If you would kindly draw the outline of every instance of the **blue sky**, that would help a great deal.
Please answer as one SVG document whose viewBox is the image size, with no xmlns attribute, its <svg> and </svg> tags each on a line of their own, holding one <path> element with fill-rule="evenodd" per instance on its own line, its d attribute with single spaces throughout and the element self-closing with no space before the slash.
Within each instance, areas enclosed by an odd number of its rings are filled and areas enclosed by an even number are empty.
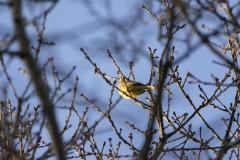
<svg viewBox="0 0 240 160">
<path fill-rule="evenodd" d="M 86 118 L 90 125 L 102 116 L 88 104 L 80 105 L 85 101 L 78 95 L 83 92 L 89 99 L 98 99 L 97 104 L 103 111 L 106 111 L 111 88 L 100 76 L 93 73 L 94 68 L 86 59 L 84 55 L 80 52 L 79 48 L 83 47 L 100 69 L 109 75 L 117 78 L 116 69 L 107 55 L 106 49 L 111 51 L 121 69 L 126 76 L 129 72 L 128 61 L 136 60 L 133 69 L 137 81 L 147 83 L 149 77 L 150 61 L 147 57 L 149 53 L 148 47 L 157 48 L 156 55 L 160 56 L 163 49 L 164 40 L 158 41 L 158 26 L 155 19 L 140 7 L 142 3 L 136 0 L 130 1 L 124 0 L 122 1 L 113 1 L 111 5 L 112 10 L 108 13 L 102 2 L 92 2 L 98 12 L 98 17 L 108 17 L 122 24 L 135 20 L 125 15 L 134 15 L 135 10 L 140 12 L 143 16 L 143 22 L 128 32 L 131 38 L 139 44 L 138 49 L 143 53 L 134 58 L 133 54 L 130 49 L 126 48 L 116 54 L 109 44 L 108 38 L 111 33 L 117 33 L 118 37 L 118 41 L 122 43 L 126 42 L 125 36 L 120 35 L 122 32 L 110 26 L 104 26 L 101 18 L 99 21 L 93 16 L 92 16 L 84 3 L 77 1 L 60 1 L 52 11 L 47 15 L 46 28 L 43 36 L 46 41 L 52 41 L 57 44 L 51 47 L 47 46 L 42 48 L 39 60 L 42 65 L 49 57 L 54 57 L 54 61 L 57 69 L 60 73 L 60 77 L 64 77 L 73 66 L 77 66 L 74 72 L 62 87 L 61 92 L 73 87 L 75 75 L 79 77 L 79 82 L 75 108 L 81 113 L 87 106 L 90 108 Z M 203 81 L 214 82 L 210 75 L 213 74 L 219 78 L 223 78 L 227 69 L 212 63 L 213 60 L 221 62 L 206 46 L 201 46 L 195 50 L 183 61 L 179 63 L 179 73 L 183 79 L 188 71 Z M 123 134 L 126 139 L 130 132 L 134 132 L 134 142 L 139 148 L 143 142 L 143 136 L 133 130 L 125 124 L 125 120 L 132 123 L 144 131 L 148 117 L 148 113 L 131 100 L 126 99 L 122 99 L 111 113 L 118 128 L 123 128 Z M 27 77 L 18 72 L 18 68 L 25 68 L 22 62 L 16 57 L 10 64 L 8 70 L 15 86 L 17 86 L 17 93 L 21 95 L 28 81 Z M 172 97 L 172 111 L 174 111 L 179 115 L 186 112 L 193 113 L 192 109 L 175 84 L 172 88 L 173 93 Z M 113 131 L 109 122 L 105 118 L 97 128 L 97 142 L 99 146 L 110 137 L 112 136 L 115 147 L 119 140 Z M 207 109 L 204 108 L 201 112 L 209 123 L 214 127 L 220 126 L 218 131 L 224 134 L 225 126 L 221 123 L 220 116 L 227 118 L 228 114 L 219 113 L 209 105 Z M 6 8 L 0 11 L 0 38 L 7 33 L 12 35 L 13 31 L 10 10 Z M 182 55 L 187 49 L 185 45 L 180 40 L 184 39 L 189 31 L 190 26 L 186 25 L 186 29 L 180 31 L 174 35 L 175 41 L 171 44 L 175 46 L 175 53 L 176 59 Z M 24 7 L 23 11 L 28 20 L 41 12 L 49 6 L 49 4 L 34 4 Z M 203 100 L 197 95 L 201 94 L 196 83 L 192 85 L 187 84 L 185 89 L 197 107 Z M 35 29 L 31 24 L 27 28 L 28 36 L 34 46 L 37 44 L 37 37 Z M 231 89 L 222 95 L 222 101 L 228 106 L 233 99 L 234 91 Z M 200 28 L 203 23 L 209 27 L 216 28 L 222 22 L 213 22 L 207 18 L 197 22 Z M 67 112 L 63 110 L 57 109 L 56 113 L 60 127 L 63 126 Z M 194 124 L 193 128 L 197 131 L 200 126 L 204 127 L 202 121 L 196 116 L 191 123 Z M 71 119 L 73 126 L 63 138 L 69 139 L 77 120 L 76 117 Z M 212 94 L 215 87 L 207 86 L 202 86 L 209 97 Z M 122 154 L 130 154 L 128 147 L 123 144 L 120 150 Z M 71 93 L 59 105 L 67 105 L 71 100 Z M 192 44 L 197 43 L 199 39 L 195 35 L 190 37 Z M 0 85 L 5 85 L 6 79 L 1 74 L 0 81 Z M 117 91 L 114 90 L 113 101 L 119 98 Z M 152 10 L 157 12 L 158 4 L 154 2 Z M 38 103 L 36 99 L 31 100 L 31 106 L 35 106 Z M 138 97 L 140 100 L 145 101 L 146 93 Z M 206 128 L 206 139 L 212 134 Z M 167 108 L 166 93 L 163 98 L 164 104 Z M 105 44 L 105 48 L 99 48 L 98 44 Z M 13 98 L 9 87 L 9 99 Z M 43 135 L 49 138 L 46 129 Z M 17 43 L 10 48 L 17 49 Z M 37 22 L 41 27 L 42 18 Z M 49 83 L 53 84 L 52 78 L 49 78 Z M 203 34 L 207 32 L 202 29 Z M 212 41 L 219 41 L 217 38 Z M 215 146 L 220 145 L 217 142 Z"/>
</svg>

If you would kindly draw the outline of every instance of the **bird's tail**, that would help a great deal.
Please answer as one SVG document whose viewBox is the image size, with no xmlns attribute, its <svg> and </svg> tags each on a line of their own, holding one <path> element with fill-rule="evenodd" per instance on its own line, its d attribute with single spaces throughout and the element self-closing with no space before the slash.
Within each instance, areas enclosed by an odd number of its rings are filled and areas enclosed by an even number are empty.
<svg viewBox="0 0 240 160">
<path fill-rule="evenodd" d="M 155 90 L 156 88 L 156 86 L 152 85 L 151 87 L 150 85 L 146 87 L 150 88 L 148 89 Z"/>
</svg>

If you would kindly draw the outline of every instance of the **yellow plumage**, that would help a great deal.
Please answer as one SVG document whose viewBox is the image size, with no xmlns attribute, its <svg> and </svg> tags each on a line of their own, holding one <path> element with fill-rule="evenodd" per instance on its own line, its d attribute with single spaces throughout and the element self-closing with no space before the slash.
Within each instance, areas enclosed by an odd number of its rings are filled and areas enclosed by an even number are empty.
<svg viewBox="0 0 240 160">
<path fill-rule="evenodd" d="M 135 98 L 139 95 L 143 93 L 148 90 L 155 90 L 156 88 L 155 86 L 145 85 L 139 82 L 130 81 L 128 80 L 123 77 L 122 76 L 119 80 L 118 88 L 122 91 L 118 91 L 121 96 L 125 98 L 129 98 L 131 97 Z"/>
</svg>

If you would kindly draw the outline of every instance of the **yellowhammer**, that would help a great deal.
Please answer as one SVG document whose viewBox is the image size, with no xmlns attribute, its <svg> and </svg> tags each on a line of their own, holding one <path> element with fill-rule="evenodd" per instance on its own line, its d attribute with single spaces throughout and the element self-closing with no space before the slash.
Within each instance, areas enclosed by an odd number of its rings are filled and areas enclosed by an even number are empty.
<svg viewBox="0 0 240 160">
<path fill-rule="evenodd" d="M 143 93 L 148 90 L 155 90 L 156 88 L 155 86 L 147 85 L 145 85 L 139 82 L 131 81 L 126 79 L 126 78 L 122 76 L 119 78 L 119 82 L 118 87 L 121 91 L 118 91 L 121 96 L 125 98 L 129 98 L 131 97 L 135 98 L 139 95 Z"/>
</svg>

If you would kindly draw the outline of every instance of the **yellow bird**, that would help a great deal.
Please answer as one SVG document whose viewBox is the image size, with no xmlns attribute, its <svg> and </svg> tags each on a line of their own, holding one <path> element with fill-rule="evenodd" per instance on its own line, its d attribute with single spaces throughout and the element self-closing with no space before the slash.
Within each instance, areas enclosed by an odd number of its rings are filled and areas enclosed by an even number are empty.
<svg viewBox="0 0 240 160">
<path fill-rule="evenodd" d="M 119 82 L 118 87 L 121 91 L 118 90 L 119 93 L 122 97 L 127 98 L 131 98 L 129 97 L 135 98 L 139 95 L 143 93 L 148 90 L 155 90 L 156 88 L 155 86 L 147 85 L 145 85 L 139 82 L 131 81 L 126 79 L 126 78 L 122 76 L 119 78 Z"/>
</svg>

